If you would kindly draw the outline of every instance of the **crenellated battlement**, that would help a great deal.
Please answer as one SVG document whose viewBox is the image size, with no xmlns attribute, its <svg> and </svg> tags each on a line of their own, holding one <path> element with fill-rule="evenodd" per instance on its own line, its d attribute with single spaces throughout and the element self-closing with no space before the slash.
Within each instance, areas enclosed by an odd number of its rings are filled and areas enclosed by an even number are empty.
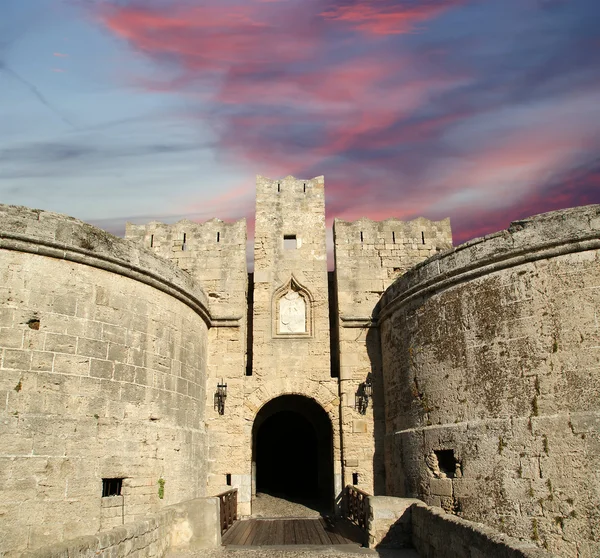
<svg viewBox="0 0 600 558">
<path fill-rule="evenodd" d="M 408 221 L 391 218 L 381 221 L 374 221 L 366 218 L 362 218 L 352 222 L 335 219 L 334 226 L 337 244 L 354 244 L 373 245 L 379 248 L 393 249 L 403 247 L 408 250 L 430 251 L 432 249 L 439 251 L 452 247 L 452 236 L 449 217 L 437 222 L 421 217 Z"/>
<path fill-rule="evenodd" d="M 320 176 L 310 179 L 306 179 L 296 178 L 290 175 L 283 178 L 278 178 L 272 179 L 257 175 L 256 184 L 257 198 L 261 198 L 262 202 L 271 199 L 277 199 L 278 197 L 303 196 L 317 196 L 319 197 L 324 195 L 324 176 Z"/>
</svg>

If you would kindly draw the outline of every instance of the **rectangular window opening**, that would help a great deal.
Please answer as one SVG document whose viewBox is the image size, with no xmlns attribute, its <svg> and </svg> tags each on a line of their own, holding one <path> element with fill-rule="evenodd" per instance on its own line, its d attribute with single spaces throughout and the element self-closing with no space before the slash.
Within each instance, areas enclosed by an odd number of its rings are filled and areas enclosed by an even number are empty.
<svg viewBox="0 0 600 558">
<path fill-rule="evenodd" d="M 306 183 L 304 183 L 304 193 L 306 193 Z"/>
<path fill-rule="evenodd" d="M 231 473 L 227 473 L 226 476 L 226 485 L 228 486 L 232 486 L 232 477 Z"/>
<path fill-rule="evenodd" d="M 423 230 L 421 234 L 422 240 L 422 244 L 426 244 L 425 243 L 424 231 Z"/>
<path fill-rule="evenodd" d="M 292 250 L 297 249 L 297 239 L 296 235 L 284 235 L 284 250 Z"/>
<path fill-rule="evenodd" d="M 102 480 L 102 497 L 119 496 L 121 495 L 123 478 L 107 478 Z"/>
<path fill-rule="evenodd" d="M 433 450 L 438 462 L 439 470 L 443 473 L 449 478 L 455 478 L 458 462 L 454 454 L 454 450 L 452 448 L 447 450 Z"/>
<path fill-rule="evenodd" d="M 217 232 L 217 242 L 220 242 L 220 232 Z"/>
<path fill-rule="evenodd" d="M 359 475 L 357 472 L 353 472 L 355 473 L 352 473 L 352 484 L 354 485 L 358 485 L 359 481 Z"/>
</svg>

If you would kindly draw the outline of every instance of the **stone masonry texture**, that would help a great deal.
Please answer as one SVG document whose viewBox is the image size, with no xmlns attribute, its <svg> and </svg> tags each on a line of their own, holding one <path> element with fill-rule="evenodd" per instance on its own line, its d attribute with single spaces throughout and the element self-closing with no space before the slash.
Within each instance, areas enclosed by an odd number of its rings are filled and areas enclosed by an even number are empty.
<svg viewBox="0 0 600 558">
<path fill-rule="evenodd" d="M 417 498 L 446 510 L 448 517 L 475 521 L 565 557 L 590 558 L 600 556 L 600 336 L 597 316 L 600 306 L 600 206 L 574 208 L 517 221 L 507 230 L 453 248 L 449 220 L 334 221 L 334 273 L 327 271 L 324 177 L 271 179 L 257 176 L 254 271 L 247 270 L 247 221 L 127 225 L 125 241 L 68 216 L 19 207 L 0 205 L 0 553 L 8 558 L 62 541 L 92 535 L 135 522 L 175 504 L 237 488 L 239 515 L 251 515 L 256 501 L 256 438 L 263 422 L 277 411 L 309 413 L 320 453 L 332 456 L 319 477 L 330 479 L 332 509 L 348 483 L 374 495 Z M 122 479 L 121 494 L 102 498 L 103 479 Z M 214 402 L 218 384 L 228 384 L 223 415 Z M 442 529 L 457 530 L 458 523 L 444 517 Z M 434 534 L 443 547 L 444 533 Z"/>
<path fill-rule="evenodd" d="M 545 214 L 512 224 L 509 230 L 472 241 L 428 260 L 396 281 L 384 295 L 378 312 L 382 339 L 386 424 L 387 494 L 416 497 L 472 520 L 485 522 L 511 535 L 533 541 L 562 556 L 592 557 L 600 555 L 600 398 L 600 330 L 597 322 L 600 305 L 600 206 L 590 206 Z"/>
<path fill-rule="evenodd" d="M 207 345 L 207 299 L 201 289 L 182 272 L 129 243 L 80 222 L 50 213 L 2 206 L 0 224 L 0 338 L 1 342 L 0 381 L 0 552 L 9 557 L 22 550 L 92 533 L 141 518 L 162 506 L 205 495 L 205 453 L 204 412 Z M 123 478 L 121 496 L 102 498 L 102 479 Z M 159 499 L 158 482 L 164 480 L 164 499 Z M 178 299 L 168 293 L 177 288 Z"/>
</svg>

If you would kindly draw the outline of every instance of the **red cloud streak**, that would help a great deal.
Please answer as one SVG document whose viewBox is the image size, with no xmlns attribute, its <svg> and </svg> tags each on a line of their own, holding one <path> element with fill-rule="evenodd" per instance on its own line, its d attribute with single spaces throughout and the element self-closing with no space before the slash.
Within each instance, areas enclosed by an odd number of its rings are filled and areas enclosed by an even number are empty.
<svg viewBox="0 0 600 558">
<path fill-rule="evenodd" d="M 460 0 L 430 1 L 415 2 L 409 5 L 398 2 L 392 5 L 388 2 L 374 1 L 336 7 L 320 14 L 326 18 L 347 23 L 354 29 L 373 35 L 387 35 L 409 33 L 415 30 L 418 24 L 437 17 L 447 10 L 466 3 Z"/>
</svg>

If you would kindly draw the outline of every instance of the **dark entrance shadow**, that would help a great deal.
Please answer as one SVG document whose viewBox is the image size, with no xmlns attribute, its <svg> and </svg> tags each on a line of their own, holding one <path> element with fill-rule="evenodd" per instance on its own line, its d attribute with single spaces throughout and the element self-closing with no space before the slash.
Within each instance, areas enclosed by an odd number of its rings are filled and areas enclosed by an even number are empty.
<svg viewBox="0 0 600 558">
<path fill-rule="evenodd" d="M 324 514 L 330 513 L 332 509 L 333 485 L 333 454 L 331 422 L 326 412 L 312 399 L 297 395 L 285 395 L 270 401 L 259 412 L 253 425 L 253 459 L 256 469 L 256 492 L 270 495 L 291 502 L 300 504 Z"/>
</svg>

